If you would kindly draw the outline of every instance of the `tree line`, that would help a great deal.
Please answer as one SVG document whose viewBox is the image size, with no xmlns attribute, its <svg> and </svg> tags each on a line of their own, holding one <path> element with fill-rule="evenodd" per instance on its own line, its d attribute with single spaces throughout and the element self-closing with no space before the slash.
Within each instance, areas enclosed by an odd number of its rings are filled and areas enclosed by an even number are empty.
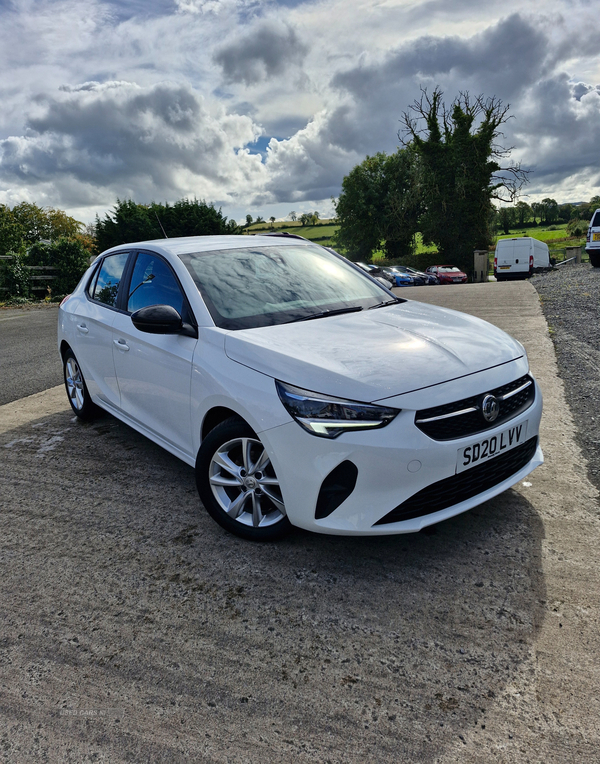
<svg viewBox="0 0 600 764">
<path fill-rule="evenodd" d="M 49 298 L 53 295 L 64 295 L 74 288 L 87 266 L 95 248 L 92 237 L 84 232 L 82 223 L 69 216 L 63 211 L 49 207 L 43 208 L 31 202 L 23 202 L 11 208 L 0 203 L 0 286 L 4 291 L 1 296 L 24 300 L 31 296 L 32 284 L 30 266 L 52 267 L 55 272 L 43 285 Z"/>
<path fill-rule="evenodd" d="M 54 273 L 43 284 L 50 299 L 57 298 L 73 290 L 94 256 L 107 249 L 124 243 L 168 237 L 234 234 L 242 232 L 235 222 L 228 219 L 211 204 L 195 199 L 182 199 L 172 204 L 153 203 L 146 205 L 137 203 L 132 200 L 118 200 L 113 209 L 87 227 L 64 212 L 50 207 L 44 208 L 30 202 L 23 202 L 11 208 L 0 204 L 0 288 L 4 290 L 0 295 L 23 300 L 29 299 L 32 292 L 31 267 L 53 267 Z"/>
<path fill-rule="evenodd" d="M 578 204 L 558 204 L 556 200 L 551 198 L 546 198 L 541 201 L 528 204 L 523 201 L 519 201 L 513 206 L 503 206 L 496 211 L 498 229 L 507 235 L 512 228 L 525 228 L 540 225 L 549 225 L 567 223 L 569 235 L 580 236 L 584 234 L 588 226 L 589 221 L 595 210 L 600 207 L 600 196 L 594 196 L 590 201 Z"/>
</svg>

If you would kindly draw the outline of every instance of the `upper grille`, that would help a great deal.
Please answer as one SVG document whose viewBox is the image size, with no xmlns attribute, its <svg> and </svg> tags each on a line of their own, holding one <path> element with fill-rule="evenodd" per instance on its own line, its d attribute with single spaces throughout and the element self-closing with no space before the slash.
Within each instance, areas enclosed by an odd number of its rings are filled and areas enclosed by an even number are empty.
<svg viewBox="0 0 600 764">
<path fill-rule="evenodd" d="M 476 396 L 416 412 L 415 423 L 419 429 L 434 440 L 450 440 L 469 436 L 497 426 L 514 417 L 532 405 L 535 397 L 535 384 L 528 374 L 514 381 Z M 498 400 L 499 414 L 493 422 L 485 421 L 482 412 L 482 402 L 487 395 L 492 395 Z"/>
<path fill-rule="evenodd" d="M 477 466 L 437 482 L 419 491 L 379 520 L 375 525 L 388 524 L 423 516 L 448 508 L 475 496 L 499 484 L 523 468 L 534 456 L 537 446 L 537 435 L 524 443 Z"/>
</svg>

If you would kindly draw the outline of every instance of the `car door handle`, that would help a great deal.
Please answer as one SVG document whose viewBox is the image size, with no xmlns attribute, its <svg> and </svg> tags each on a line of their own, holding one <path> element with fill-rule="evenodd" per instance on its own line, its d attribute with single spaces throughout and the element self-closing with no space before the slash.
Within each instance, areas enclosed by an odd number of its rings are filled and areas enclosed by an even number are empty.
<svg viewBox="0 0 600 764">
<path fill-rule="evenodd" d="M 81 334 L 87 334 L 89 331 L 85 324 L 79 324 L 78 323 L 77 328 Z"/>
<path fill-rule="evenodd" d="M 129 351 L 129 347 L 124 340 L 120 339 L 121 340 L 114 340 L 114 343 L 120 350 L 125 351 Z"/>
</svg>

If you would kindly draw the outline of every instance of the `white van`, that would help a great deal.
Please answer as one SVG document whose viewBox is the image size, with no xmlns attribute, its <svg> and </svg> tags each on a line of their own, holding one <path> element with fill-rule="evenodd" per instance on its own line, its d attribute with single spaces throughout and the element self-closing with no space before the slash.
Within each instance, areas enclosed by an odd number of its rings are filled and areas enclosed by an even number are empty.
<svg viewBox="0 0 600 764">
<path fill-rule="evenodd" d="M 522 278 L 527 278 L 537 271 L 541 271 L 550 267 L 549 252 L 547 244 L 531 237 L 521 237 L 509 239 L 501 239 L 497 242 L 494 261 L 494 275 L 498 281 Z"/>
<path fill-rule="evenodd" d="M 594 267 L 600 268 L 600 209 L 597 209 L 592 217 L 587 233 L 585 249 L 589 256 L 591 265 Z"/>
</svg>

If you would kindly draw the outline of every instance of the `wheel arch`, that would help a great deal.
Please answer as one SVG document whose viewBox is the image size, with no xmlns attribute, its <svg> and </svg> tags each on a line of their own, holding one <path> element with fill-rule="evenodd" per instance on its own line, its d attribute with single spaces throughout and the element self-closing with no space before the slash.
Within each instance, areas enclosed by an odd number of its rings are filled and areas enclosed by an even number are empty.
<svg viewBox="0 0 600 764">
<path fill-rule="evenodd" d="M 68 350 L 72 350 L 71 346 L 69 344 L 66 340 L 63 339 L 60 344 L 60 348 L 59 349 L 61 357 L 64 363 L 66 353 Z"/>
<path fill-rule="evenodd" d="M 215 406 L 207 412 L 203 420 L 201 430 L 201 443 L 211 431 L 222 422 L 231 418 L 235 418 L 252 428 L 251 424 L 242 416 L 234 410 L 224 406 Z"/>
</svg>

